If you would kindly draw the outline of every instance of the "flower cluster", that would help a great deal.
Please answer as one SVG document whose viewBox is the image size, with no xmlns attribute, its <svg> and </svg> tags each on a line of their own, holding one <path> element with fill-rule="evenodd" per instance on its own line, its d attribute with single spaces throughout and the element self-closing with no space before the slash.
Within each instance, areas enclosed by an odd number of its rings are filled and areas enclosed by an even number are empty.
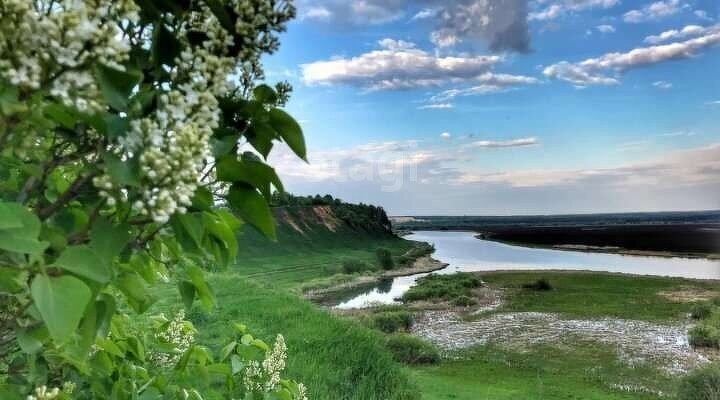
<svg viewBox="0 0 720 400">
<path fill-rule="evenodd" d="M 243 379 L 243 384 L 247 391 L 258 393 L 263 392 L 269 393 L 276 390 L 281 379 L 280 375 L 285 368 L 287 356 L 287 349 L 283 335 L 278 335 L 272 349 L 268 351 L 264 360 L 260 363 L 253 361 L 249 363 L 244 372 Z"/>
<path fill-rule="evenodd" d="M 197 11 L 190 12 L 184 20 L 175 21 L 175 34 L 183 43 L 183 48 L 171 72 L 172 84 L 168 92 L 162 95 L 155 113 L 131 123 L 131 130 L 122 143 L 125 153 L 140 154 L 141 174 L 147 188 L 133 203 L 133 208 L 137 213 L 151 217 L 155 222 L 164 223 L 176 212 L 184 213 L 199 183 L 200 175 L 210 155 L 210 138 L 219 121 L 218 98 L 226 95 L 230 88 L 228 78 L 235 69 L 253 55 L 258 54 L 257 48 L 271 50 L 276 47 L 275 38 L 270 33 L 295 14 L 292 6 L 286 6 L 278 12 L 273 7 L 274 1 L 261 1 L 233 0 L 232 3 L 239 17 L 233 33 L 226 31 L 211 10 L 202 4 Z M 206 38 L 200 45 L 191 45 L 186 38 L 190 32 L 202 32 Z M 240 34 L 245 42 L 239 54 L 231 54 L 234 43 L 233 34 Z M 274 15 L 274 21 L 269 21 L 264 15 Z"/>
<path fill-rule="evenodd" d="M 43 385 L 35 389 L 35 394 L 27 396 L 27 400 L 52 400 L 58 397 L 60 393 L 60 389 L 56 387 L 48 390 L 47 386 Z"/>
<path fill-rule="evenodd" d="M 163 343 L 172 345 L 174 349 L 173 353 L 161 352 L 154 352 L 151 356 L 156 365 L 167 367 L 171 367 L 176 364 L 185 352 L 188 351 L 195 341 L 195 331 L 191 323 L 185 319 L 185 312 L 182 310 L 176 314 L 174 318 L 163 325 L 165 328 L 155 334 L 156 338 Z"/>
<path fill-rule="evenodd" d="M 130 48 L 119 27 L 118 21 L 129 23 L 138 19 L 138 8 L 132 0 L 40 0 L 36 1 L 20 0 L 3 0 L 0 4 L 0 77 L 20 88 L 27 90 L 49 89 L 49 93 L 64 104 L 82 111 L 98 110 L 101 106 L 99 91 L 92 74 L 92 64 L 99 64 L 122 70 L 122 63 L 127 60 Z"/>
</svg>

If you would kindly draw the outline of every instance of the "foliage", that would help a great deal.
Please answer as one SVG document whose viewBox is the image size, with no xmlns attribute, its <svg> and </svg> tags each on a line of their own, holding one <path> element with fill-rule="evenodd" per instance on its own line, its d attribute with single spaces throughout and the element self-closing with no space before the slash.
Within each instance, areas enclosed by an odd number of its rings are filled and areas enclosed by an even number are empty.
<svg viewBox="0 0 720 400">
<path fill-rule="evenodd" d="M 379 264 L 384 270 L 392 270 L 395 266 L 392 256 L 391 252 L 385 248 L 378 248 L 376 251 L 376 257 Z"/>
<path fill-rule="evenodd" d="M 402 297 L 403 301 L 412 301 L 427 300 L 432 301 L 447 300 L 453 300 L 461 296 L 472 297 L 472 290 L 481 286 L 482 282 L 478 277 L 470 273 L 457 273 L 449 275 L 430 274 L 417 280 L 417 284 L 409 289 Z"/>
<path fill-rule="evenodd" d="M 386 213 L 382 207 L 360 203 L 356 204 L 347 203 L 338 198 L 334 198 L 330 195 L 300 196 L 295 196 L 288 193 L 278 193 L 273 196 L 272 201 L 273 206 L 280 207 L 297 207 L 320 206 L 329 206 L 333 210 L 337 217 L 344 221 L 353 228 L 370 232 L 390 234 L 392 226 Z"/>
<path fill-rule="evenodd" d="M 218 354 L 190 340 L 193 330 L 183 319 L 154 319 L 156 329 L 170 329 L 166 335 L 150 335 L 136 315 L 147 312 L 155 300 L 150 287 L 160 282 L 173 282 L 182 299 L 175 306 L 190 308 L 197 299 L 206 310 L 214 305 L 213 293 L 201 269 L 209 264 L 229 265 L 239 253 L 235 233 L 244 222 L 271 238 L 275 233 L 269 203 L 273 190 L 282 191 L 282 185 L 273 168 L 264 162 L 276 142 L 285 142 L 301 159 L 307 156 L 301 127 L 282 109 L 290 90 L 284 82 L 273 87 L 256 83 L 263 78 L 259 57 L 278 48 L 277 34 L 296 13 L 291 3 L 280 0 L 207 0 L 167 1 L 129 0 L 8 0 L 0 3 L 0 311 L 1 397 L 70 398 L 61 386 L 74 387 L 72 398 L 150 399 L 161 398 L 304 398 L 303 386 L 279 378 L 283 348 L 281 339 L 273 349 L 252 337 L 238 324 L 236 338 Z M 230 75 L 239 76 L 239 85 L 230 84 Z"/>
<path fill-rule="evenodd" d="M 396 311 L 383 311 L 375 313 L 369 316 L 369 322 L 370 326 L 385 333 L 394 333 L 401 330 L 404 331 L 409 331 L 412 325 L 413 319 L 412 313 L 402 310 Z"/>
<path fill-rule="evenodd" d="M 682 379 L 678 392 L 677 400 L 713 400 L 720 399 L 720 367 L 716 364 L 704 367 L 691 372 Z"/>
<path fill-rule="evenodd" d="M 360 273 L 368 271 L 373 271 L 377 270 L 377 267 L 370 263 L 358 260 L 345 260 L 342 264 L 342 269 L 345 274 L 353 274 Z"/>
<path fill-rule="evenodd" d="M 701 347 L 720 348 L 720 331 L 716 327 L 709 324 L 700 324 L 693 327 L 688 333 L 690 344 L 695 347 Z"/>
<path fill-rule="evenodd" d="M 384 338 L 381 334 L 347 318 L 339 318 L 288 291 L 285 283 L 278 289 L 268 288 L 267 281 L 256 282 L 239 274 L 236 269 L 209 274 L 208 279 L 215 292 L 218 306 L 200 320 L 193 320 L 198 331 L 197 341 L 208 344 L 211 348 L 220 348 L 234 339 L 235 332 L 232 321 L 241 320 L 252 328 L 255 337 L 270 341 L 275 337 L 276 332 L 283 332 L 289 352 L 286 375 L 304 383 L 308 386 L 308 398 L 319 400 L 416 400 L 420 397 L 402 366 L 394 361 L 384 345 Z M 155 308 L 171 313 L 179 295 L 170 284 L 157 287 L 156 295 L 161 299 Z M 302 276 L 294 275 L 296 285 L 303 281 Z"/>
<path fill-rule="evenodd" d="M 713 312 L 713 308 L 712 304 L 703 302 L 701 303 L 697 303 L 693 305 L 690 311 L 691 318 L 698 320 L 702 320 L 708 318 Z"/>
<path fill-rule="evenodd" d="M 477 304 L 477 300 L 471 297 L 465 295 L 461 295 L 452 300 L 452 304 L 458 306 L 465 307 L 469 307 Z"/>
<path fill-rule="evenodd" d="M 542 278 L 530 283 L 526 283 L 522 285 L 522 288 L 525 289 L 537 291 L 548 291 L 553 290 L 553 286 L 546 278 Z"/>
<path fill-rule="evenodd" d="M 417 259 L 428 255 L 432 254 L 435 250 L 434 246 L 428 243 L 424 242 L 415 242 L 417 246 L 415 246 L 402 255 L 397 258 L 397 264 L 403 267 L 412 265 Z"/>
<path fill-rule="evenodd" d="M 388 337 L 386 345 L 393 355 L 396 360 L 408 364 L 434 364 L 440 362 L 440 355 L 436 348 L 432 345 L 417 337 L 406 334 L 396 334 Z"/>
</svg>

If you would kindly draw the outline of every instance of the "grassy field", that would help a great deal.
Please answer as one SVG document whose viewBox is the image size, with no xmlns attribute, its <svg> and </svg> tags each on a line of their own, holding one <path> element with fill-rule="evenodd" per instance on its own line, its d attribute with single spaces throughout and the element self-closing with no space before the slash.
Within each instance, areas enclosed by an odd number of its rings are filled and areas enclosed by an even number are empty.
<svg viewBox="0 0 720 400">
<path fill-rule="evenodd" d="M 606 317 L 652 321 L 676 321 L 684 318 L 691 308 L 691 304 L 687 302 L 672 301 L 673 293 L 691 292 L 702 293 L 706 296 L 712 296 L 712 291 L 720 297 L 720 286 L 716 284 L 690 280 L 649 277 L 636 277 L 618 274 L 574 272 L 533 272 L 529 273 L 498 273 L 486 274 L 481 277 L 490 285 L 505 289 L 507 296 L 502 311 L 527 311 L 561 313 L 569 317 L 576 317 L 588 319 Z M 533 282 L 540 278 L 546 278 L 554 289 L 544 292 L 521 289 L 521 285 Z"/>
<path fill-rule="evenodd" d="M 654 385 L 672 386 L 657 380 L 657 374 L 642 368 L 629 368 L 619 364 L 615 353 L 606 347 L 590 343 L 579 343 L 570 349 L 551 346 L 536 346 L 531 351 L 515 352 L 488 346 L 479 347 L 466 354 L 459 360 L 445 362 L 438 366 L 421 367 L 412 369 L 412 374 L 421 390 L 425 400 L 548 400 L 552 399 L 597 400 L 657 399 L 657 396 L 640 392 L 625 392 L 611 388 L 611 384 L 617 381 L 617 376 L 624 376 L 633 381 L 652 379 Z"/>
<path fill-rule="evenodd" d="M 659 392 L 672 396 L 679 382 L 679 376 L 669 376 L 652 361 L 646 360 L 631 367 L 620 361 L 616 350 L 611 346 L 572 337 L 556 343 L 531 344 L 517 348 L 492 344 L 475 347 L 460 354 L 458 359 L 450 359 L 437 366 L 411 368 L 412 374 L 425 399 L 433 400 L 456 399 L 491 399 L 495 400 L 514 399 L 660 399 Z M 591 319 L 612 318 L 650 321 L 654 323 L 675 323 L 686 321 L 694 303 L 720 295 L 720 285 L 690 280 L 632 276 L 602 273 L 564 272 L 504 272 L 483 274 L 482 278 L 493 288 L 503 290 L 504 306 L 492 312 L 531 312 L 556 313 L 565 318 Z M 553 287 L 549 290 L 541 291 L 522 288 L 543 278 Z M 469 319 L 486 318 L 486 313 Z"/>
</svg>

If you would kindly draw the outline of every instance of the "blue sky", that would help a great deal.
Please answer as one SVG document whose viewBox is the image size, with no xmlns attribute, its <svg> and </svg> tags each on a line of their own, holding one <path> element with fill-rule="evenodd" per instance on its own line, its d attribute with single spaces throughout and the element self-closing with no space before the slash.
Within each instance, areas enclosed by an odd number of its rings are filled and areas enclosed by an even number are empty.
<svg viewBox="0 0 720 400">
<path fill-rule="evenodd" d="M 299 0 L 298 19 L 290 24 L 279 51 L 265 60 L 268 81 L 287 80 L 295 87 L 289 110 L 301 122 L 309 144 L 309 166 L 294 160 L 286 150 L 272 156 L 290 191 L 303 194 L 330 193 L 344 199 L 384 205 L 391 214 L 531 214 L 708 209 L 720 209 L 720 3 L 716 0 L 530 0 Z"/>
</svg>

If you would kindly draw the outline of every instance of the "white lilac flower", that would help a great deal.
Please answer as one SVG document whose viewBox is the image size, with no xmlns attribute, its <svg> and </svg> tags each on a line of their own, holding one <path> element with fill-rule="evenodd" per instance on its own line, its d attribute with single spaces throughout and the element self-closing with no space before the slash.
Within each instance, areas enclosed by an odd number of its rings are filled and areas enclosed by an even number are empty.
<svg viewBox="0 0 720 400">
<path fill-rule="evenodd" d="M 37 387 L 34 392 L 34 395 L 27 396 L 27 400 L 52 400 L 58 397 L 60 393 L 60 389 L 56 388 L 48 389 L 44 384 L 43 386 Z"/>
</svg>

